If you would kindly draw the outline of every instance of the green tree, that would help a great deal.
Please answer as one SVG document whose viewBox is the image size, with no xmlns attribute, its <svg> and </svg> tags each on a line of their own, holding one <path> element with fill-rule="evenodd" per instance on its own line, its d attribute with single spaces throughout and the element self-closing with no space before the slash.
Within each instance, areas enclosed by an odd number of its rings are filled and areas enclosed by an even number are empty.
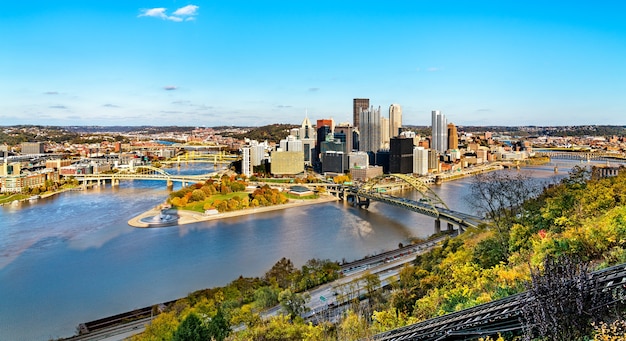
<svg viewBox="0 0 626 341">
<path fill-rule="evenodd" d="M 173 334 L 172 339 L 174 341 L 189 341 L 210 340 L 211 335 L 209 333 L 209 329 L 205 326 L 203 324 L 199 317 L 196 314 L 192 313 L 184 319 Z"/>
<path fill-rule="evenodd" d="M 217 341 L 222 341 L 229 335 L 230 331 L 230 326 L 223 313 L 221 309 L 218 309 L 216 315 L 212 317 L 208 325 L 208 336 Z"/>
<path fill-rule="evenodd" d="M 306 311 L 306 302 L 305 297 L 299 294 L 293 293 L 290 289 L 286 289 L 279 293 L 278 299 L 280 303 L 282 308 L 287 312 L 292 320 L 299 316 Z"/>
<path fill-rule="evenodd" d="M 200 189 L 194 189 L 191 196 L 191 201 L 199 202 L 200 201 L 204 201 L 206 197 L 206 196 L 205 192 Z"/>
<path fill-rule="evenodd" d="M 255 301 L 259 307 L 264 309 L 272 307 L 278 304 L 278 291 L 271 287 L 267 286 L 262 286 L 255 291 L 254 296 Z"/>
</svg>

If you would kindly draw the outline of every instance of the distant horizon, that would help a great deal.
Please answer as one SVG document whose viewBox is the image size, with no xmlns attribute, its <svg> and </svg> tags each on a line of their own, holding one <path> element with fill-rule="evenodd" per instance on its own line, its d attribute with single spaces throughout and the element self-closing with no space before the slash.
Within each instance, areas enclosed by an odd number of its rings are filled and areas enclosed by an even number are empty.
<svg viewBox="0 0 626 341">
<path fill-rule="evenodd" d="M 255 126 L 256 125 L 220 125 L 210 126 L 188 125 L 105 125 L 92 125 L 88 124 L 80 125 L 75 124 L 65 125 L 24 124 L 4 125 L 0 125 L 0 127 L 6 128 L 13 127 L 51 127 L 58 128 L 81 127 L 95 127 L 102 128 L 115 127 L 122 128 L 126 127 L 130 128 L 151 127 L 166 128 L 166 127 L 189 128 L 217 128 L 221 127 L 242 128 L 257 128 L 274 125 L 289 125 L 300 126 L 302 123 L 272 123 Z M 622 125 L 618 124 L 590 124 L 568 125 L 499 125 L 495 124 L 485 125 L 459 125 L 455 124 L 456 127 L 468 127 L 503 128 L 569 128 L 592 127 L 621 127 L 626 129 L 626 124 Z M 411 124 L 407 125 L 403 125 L 402 127 L 431 127 L 431 125 L 416 125 Z M 335 122 L 336 124 L 343 122 Z"/>
<path fill-rule="evenodd" d="M 352 98 L 367 98 L 386 115 L 391 104 L 401 105 L 404 125 L 429 126 L 431 110 L 440 110 L 449 121 L 461 126 L 545 126 L 626 125 L 626 46 L 623 42 L 626 35 L 626 2 L 593 3 L 556 1 L 494 2 L 489 0 L 432 2 L 414 1 L 268 1 L 259 2 L 239 0 L 216 2 L 201 0 L 183 3 L 176 0 L 104 2 L 69 0 L 35 2 L 27 0 L 5 2 L 0 17 L 4 29 L 0 31 L 0 122 L 5 125 L 92 126 L 140 126 L 154 124 L 165 126 L 262 126 L 278 121 L 301 122 L 304 117 L 334 118 L 338 122 L 352 122 Z"/>
</svg>

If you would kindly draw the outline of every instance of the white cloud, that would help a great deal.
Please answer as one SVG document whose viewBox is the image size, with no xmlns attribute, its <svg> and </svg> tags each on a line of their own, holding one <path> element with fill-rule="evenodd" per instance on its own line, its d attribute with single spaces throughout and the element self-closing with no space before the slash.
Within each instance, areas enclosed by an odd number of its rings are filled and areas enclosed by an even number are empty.
<svg viewBox="0 0 626 341">
<path fill-rule="evenodd" d="M 142 10 L 142 13 L 137 17 L 145 17 L 143 16 L 151 17 L 155 17 L 165 19 L 167 19 L 167 15 L 165 14 L 166 8 L 154 8 L 150 9 L 146 9 Z"/>
<path fill-rule="evenodd" d="M 178 9 L 171 15 L 167 15 L 167 9 L 160 7 L 161 8 L 142 9 L 137 17 L 153 17 L 175 22 L 190 21 L 195 20 L 199 6 L 193 5 L 188 5 Z"/>
<path fill-rule="evenodd" d="M 187 6 L 177 9 L 173 14 L 173 15 L 178 16 L 193 16 L 197 15 L 197 11 L 199 7 L 200 6 L 192 5 L 187 5 Z"/>
</svg>

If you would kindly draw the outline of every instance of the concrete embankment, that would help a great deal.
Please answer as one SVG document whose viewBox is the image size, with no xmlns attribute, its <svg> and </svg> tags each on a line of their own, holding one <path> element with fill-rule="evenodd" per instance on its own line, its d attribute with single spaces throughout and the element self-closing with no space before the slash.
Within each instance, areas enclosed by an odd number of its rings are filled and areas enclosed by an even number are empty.
<svg viewBox="0 0 626 341">
<path fill-rule="evenodd" d="M 207 221 L 223 219 L 273 211 L 286 209 L 290 208 L 337 201 L 339 199 L 329 195 L 314 199 L 290 199 L 289 203 L 271 206 L 250 208 L 246 209 L 209 215 L 193 211 L 179 210 L 177 212 L 179 216 L 177 225 L 181 225 Z M 135 217 L 128 221 L 129 226 L 143 228 L 151 226 L 147 223 L 143 222 L 142 219 L 153 216 L 158 216 L 160 213 L 160 207 L 156 207 Z"/>
</svg>

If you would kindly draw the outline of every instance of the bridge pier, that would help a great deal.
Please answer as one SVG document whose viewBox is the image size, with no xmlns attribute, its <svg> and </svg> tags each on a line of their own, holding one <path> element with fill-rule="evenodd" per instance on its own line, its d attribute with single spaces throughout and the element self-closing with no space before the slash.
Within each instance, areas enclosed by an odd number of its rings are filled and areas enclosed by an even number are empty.
<svg viewBox="0 0 626 341">
<path fill-rule="evenodd" d="M 437 234 L 441 232 L 441 220 L 437 218 L 434 223 L 435 227 L 435 234 Z"/>
<path fill-rule="evenodd" d="M 112 179 L 111 182 L 112 187 L 119 186 L 119 179 Z"/>
<path fill-rule="evenodd" d="M 365 208 L 365 209 L 369 208 L 370 200 L 369 198 L 365 198 L 365 200 L 361 200 L 361 198 L 357 197 L 357 205 L 361 208 Z"/>
<path fill-rule="evenodd" d="M 449 233 L 453 232 L 454 228 L 453 224 L 449 222 L 447 224 L 447 230 Z M 459 230 L 461 229 L 459 226 Z"/>
<path fill-rule="evenodd" d="M 169 191 L 173 190 L 173 180 L 172 182 L 169 178 L 166 183 L 167 189 L 167 190 L 171 190 Z"/>
</svg>

